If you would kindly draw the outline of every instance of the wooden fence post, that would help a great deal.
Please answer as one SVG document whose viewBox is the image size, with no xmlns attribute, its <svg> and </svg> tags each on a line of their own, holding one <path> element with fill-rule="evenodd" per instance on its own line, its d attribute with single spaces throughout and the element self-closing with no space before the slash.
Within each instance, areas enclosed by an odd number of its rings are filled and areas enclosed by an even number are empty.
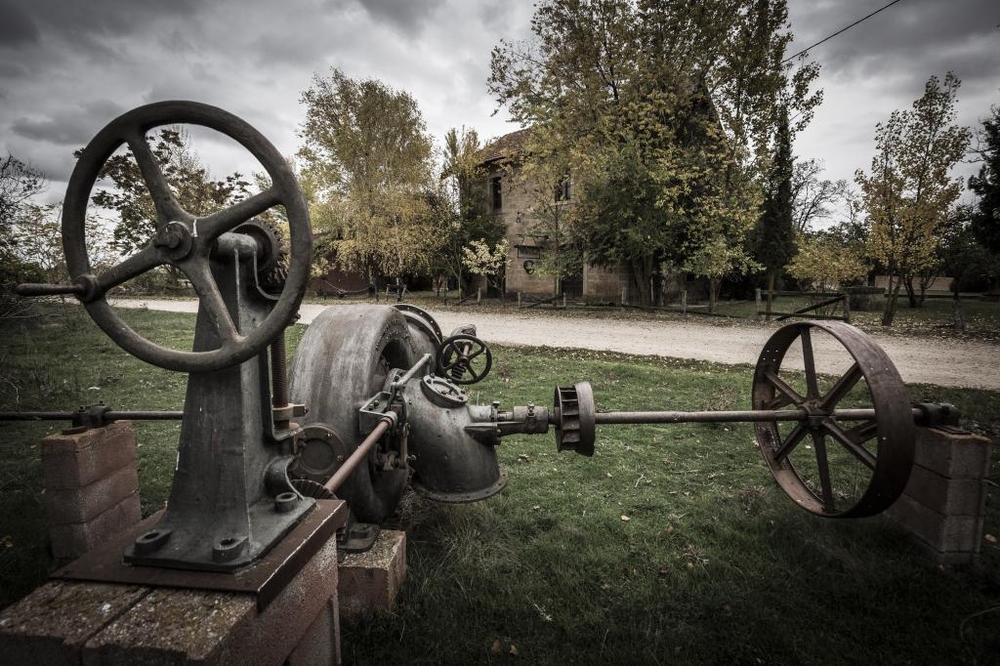
<svg viewBox="0 0 1000 666">
<path fill-rule="evenodd" d="M 761 313 L 762 297 L 760 288 L 755 288 L 755 318 L 759 319 Z"/>
<path fill-rule="evenodd" d="M 685 289 L 681 291 L 682 314 L 686 316 L 687 310 L 687 290 Z"/>
<path fill-rule="evenodd" d="M 849 294 L 845 291 L 843 294 L 843 302 L 844 320 L 846 323 L 850 323 L 851 316 L 849 298 Z"/>
</svg>

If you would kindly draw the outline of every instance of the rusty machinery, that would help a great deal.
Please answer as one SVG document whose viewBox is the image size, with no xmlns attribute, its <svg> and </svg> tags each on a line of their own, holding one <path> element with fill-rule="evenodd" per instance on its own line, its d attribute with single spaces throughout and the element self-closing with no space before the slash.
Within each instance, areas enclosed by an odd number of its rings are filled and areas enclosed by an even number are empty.
<svg viewBox="0 0 1000 666">
<path fill-rule="evenodd" d="M 101 405 L 71 413 L 4 414 L 4 418 L 72 418 L 77 427 L 97 426 L 117 418 L 182 418 L 177 465 L 167 506 L 161 517 L 115 557 L 136 569 L 155 568 L 233 572 L 259 561 L 313 515 L 319 498 L 345 499 L 353 519 L 340 532 L 344 548 L 363 549 L 374 540 L 378 525 L 395 511 L 407 483 L 427 497 L 444 502 L 471 502 L 499 493 L 507 481 L 494 449 L 506 435 L 554 432 L 558 449 L 593 455 L 596 426 L 628 423 L 753 422 L 757 444 L 775 480 L 796 503 L 816 515 L 839 518 L 869 516 L 886 508 L 903 492 L 912 464 L 916 422 L 951 421 L 958 415 L 949 405 L 910 405 L 901 378 L 882 349 L 858 329 L 838 322 L 804 322 L 783 327 L 770 338 L 755 367 L 751 410 L 719 412 L 598 412 L 589 382 L 555 389 L 553 406 L 472 405 L 462 385 L 479 381 L 489 372 L 493 355 L 469 325 L 446 337 L 431 315 L 414 305 L 328 307 L 306 330 L 289 373 L 285 367 L 284 329 L 294 322 L 309 276 L 311 235 L 306 205 L 291 170 L 276 149 L 246 122 L 220 109 L 191 102 L 163 102 L 134 109 L 111 122 L 86 146 L 69 181 L 63 216 L 64 246 L 71 285 L 20 285 L 21 295 L 73 294 L 96 322 L 123 349 L 152 364 L 189 375 L 183 412 L 114 412 Z M 200 218 L 190 212 L 175 197 L 146 142 L 145 134 L 156 127 L 181 124 L 203 125 L 235 139 L 261 163 L 271 181 L 269 188 L 231 207 Z M 84 221 L 91 193 L 104 162 L 125 145 L 132 151 L 155 203 L 158 226 L 145 247 L 112 268 L 95 273 L 87 254 Z M 135 333 L 107 302 L 109 291 L 130 279 L 164 264 L 188 277 L 200 300 L 192 351 L 166 349 Z M 839 348 L 847 361 L 831 376 L 818 370 L 813 344 L 818 335 Z M 288 226 L 290 249 L 260 217 L 275 206 L 283 207 Z"/>
</svg>

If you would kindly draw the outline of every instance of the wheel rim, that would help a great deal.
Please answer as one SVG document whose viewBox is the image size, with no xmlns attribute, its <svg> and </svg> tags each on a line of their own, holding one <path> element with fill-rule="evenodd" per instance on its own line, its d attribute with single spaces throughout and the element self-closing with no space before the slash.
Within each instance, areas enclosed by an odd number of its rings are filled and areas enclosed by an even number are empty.
<svg viewBox="0 0 1000 666">
<path fill-rule="evenodd" d="M 249 359 L 263 349 L 291 322 L 305 293 L 311 257 L 311 236 L 307 208 L 293 173 L 277 149 L 245 121 L 217 107 L 186 101 L 167 101 L 143 106 L 123 114 L 104 127 L 85 148 L 69 180 L 63 211 L 63 242 L 69 273 L 74 280 L 81 281 L 89 288 L 83 303 L 94 321 L 124 350 L 159 367 L 186 372 L 218 370 Z M 270 189 L 198 221 L 217 223 L 214 238 L 276 205 L 284 206 L 288 214 L 291 243 L 291 257 L 285 285 L 271 313 L 255 328 L 244 336 L 237 331 L 208 270 L 209 242 L 197 241 L 190 267 L 177 265 L 192 281 L 217 328 L 222 346 L 210 351 L 183 351 L 160 346 L 146 339 L 125 324 L 105 299 L 107 290 L 162 264 L 173 263 L 166 252 L 150 244 L 113 268 L 94 276 L 86 249 L 84 221 L 91 194 L 102 166 L 117 149 L 127 144 L 135 156 L 157 207 L 158 227 L 160 231 L 172 220 L 191 225 L 196 217 L 185 211 L 173 196 L 145 143 L 145 134 L 152 128 L 180 124 L 198 125 L 213 129 L 237 141 L 258 160 L 273 181 Z"/>
<path fill-rule="evenodd" d="M 889 507 L 904 490 L 912 466 L 915 432 L 912 412 L 903 381 L 888 356 L 869 336 L 843 322 L 803 322 L 782 327 L 769 339 L 758 361 L 753 382 L 753 408 L 758 410 L 785 409 L 800 411 L 807 417 L 799 422 L 766 421 L 755 425 L 757 444 L 775 480 L 794 501 L 808 511 L 825 517 L 848 518 L 874 515 Z M 874 408 L 875 418 L 855 423 L 838 421 L 831 412 L 838 407 Z M 800 353 L 802 370 L 797 370 Z"/>
</svg>

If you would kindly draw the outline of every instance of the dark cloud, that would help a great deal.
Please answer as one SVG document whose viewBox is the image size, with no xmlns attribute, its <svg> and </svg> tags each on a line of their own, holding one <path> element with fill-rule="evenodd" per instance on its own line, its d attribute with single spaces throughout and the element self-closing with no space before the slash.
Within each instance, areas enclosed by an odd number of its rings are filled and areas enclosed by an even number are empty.
<svg viewBox="0 0 1000 666">
<path fill-rule="evenodd" d="M 123 36 L 145 29 L 150 22 L 159 18 L 193 17 L 197 10 L 206 4 L 197 0 L 172 0 L 168 3 L 161 0 L 88 0 L 84 2 L 71 0 L 4 0 L 20 10 L 43 29 L 48 28 L 67 33 L 90 33 Z"/>
<path fill-rule="evenodd" d="M 33 44 L 38 42 L 40 34 L 37 26 L 27 13 L 19 7 L 4 0 L 0 0 L 0 47 L 20 47 L 26 44 Z"/>
<path fill-rule="evenodd" d="M 809 58 L 820 63 L 826 75 L 837 77 L 882 76 L 888 81 L 895 79 L 906 87 L 914 81 L 924 81 L 932 74 L 942 75 L 952 69 L 963 81 L 996 76 L 997 56 L 1000 52 L 1000 4 L 993 0 L 903 0 L 810 51 Z M 789 8 L 793 31 L 796 35 L 793 52 L 817 42 L 887 3 L 882 0 L 868 0 L 862 3 L 792 1 Z"/>
<path fill-rule="evenodd" d="M 64 107 L 45 117 L 17 117 L 11 124 L 10 129 L 16 135 L 26 139 L 63 146 L 83 147 L 102 126 L 125 110 L 119 103 L 108 100 L 101 100 L 72 107 Z"/>
<path fill-rule="evenodd" d="M 404 34 L 415 35 L 420 33 L 424 24 L 435 10 L 442 5 L 442 0 L 409 0 L 403 3 L 396 0 L 357 0 L 376 22 L 387 22 L 393 25 Z"/>
</svg>

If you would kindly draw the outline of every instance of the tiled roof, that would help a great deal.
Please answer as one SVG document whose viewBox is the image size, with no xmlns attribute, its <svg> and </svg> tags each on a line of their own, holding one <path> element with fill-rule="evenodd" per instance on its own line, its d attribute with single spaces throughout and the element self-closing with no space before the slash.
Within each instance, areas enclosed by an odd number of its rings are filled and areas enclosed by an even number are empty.
<svg viewBox="0 0 1000 666">
<path fill-rule="evenodd" d="M 530 128 L 525 128 L 504 135 L 490 143 L 481 150 L 479 155 L 481 164 L 486 164 L 500 160 L 513 158 L 522 152 L 525 143 L 530 132 Z"/>
</svg>

